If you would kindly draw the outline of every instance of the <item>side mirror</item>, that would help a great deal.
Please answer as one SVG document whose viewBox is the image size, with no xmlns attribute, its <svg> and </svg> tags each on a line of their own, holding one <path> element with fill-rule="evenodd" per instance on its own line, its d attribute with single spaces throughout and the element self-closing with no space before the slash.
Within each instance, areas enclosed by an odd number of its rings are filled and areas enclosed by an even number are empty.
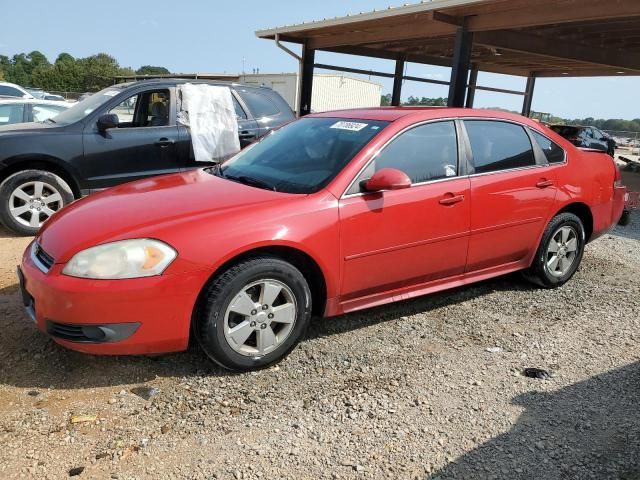
<svg viewBox="0 0 640 480">
<path fill-rule="evenodd" d="M 405 189 L 411 187 L 411 180 L 405 173 L 400 170 L 391 168 L 385 168 L 378 171 L 369 179 L 363 182 L 362 189 L 368 192 L 377 192 L 387 190 L 396 190 Z"/>
<path fill-rule="evenodd" d="M 108 129 L 117 128 L 119 124 L 119 119 L 117 114 L 104 114 L 98 118 L 97 125 L 98 130 L 103 133 Z"/>
</svg>

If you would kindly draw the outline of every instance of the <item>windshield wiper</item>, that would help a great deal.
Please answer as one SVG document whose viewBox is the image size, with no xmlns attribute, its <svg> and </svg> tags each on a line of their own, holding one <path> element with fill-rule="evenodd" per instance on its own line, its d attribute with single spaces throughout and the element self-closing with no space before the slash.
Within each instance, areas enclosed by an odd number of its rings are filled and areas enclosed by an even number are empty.
<svg viewBox="0 0 640 480">
<path fill-rule="evenodd" d="M 244 175 L 236 176 L 224 175 L 220 169 L 220 176 L 227 179 L 248 185 L 268 190 L 277 191 L 275 187 L 264 181 L 248 176 Z"/>
</svg>

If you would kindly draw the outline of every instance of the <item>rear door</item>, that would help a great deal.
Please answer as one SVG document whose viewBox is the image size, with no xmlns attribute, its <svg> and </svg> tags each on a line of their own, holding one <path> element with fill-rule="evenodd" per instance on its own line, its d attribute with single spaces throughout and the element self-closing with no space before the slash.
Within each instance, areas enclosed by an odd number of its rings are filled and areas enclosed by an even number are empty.
<svg viewBox="0 0 640 480">
<path fill-rule="evenodd" d="M 98 189 L 149 176 L 177 172 L 185 167 L 177 153 L 178 129 L 176 122 L 176 112 L 171 99 L 176 93 L 173 87 L 139 89 L 102 113 L 113 113 L 118 115 L 120 124 L 118 128 L 109 129 L 103 133 L 98 131 L 96 123 L 92 122 L 85 127 L 84 136 L 84 158 L 80 168 L 84 177 L 88 179 L 89 189 Z"/>
<path fill-rule="evenodd" d="M 537 247 L 538 239 L 545 226 L 556 195 L 555 176 L 554 172 L 542 155 L 536 155 L 530 134 L 523 126 L 505 121 L 468 119 L 464 123 L 472 152 L 471 199 L 471 233 L 467 263 L 467 272 L 473 272 L 523 262 Z"/>
</svg>

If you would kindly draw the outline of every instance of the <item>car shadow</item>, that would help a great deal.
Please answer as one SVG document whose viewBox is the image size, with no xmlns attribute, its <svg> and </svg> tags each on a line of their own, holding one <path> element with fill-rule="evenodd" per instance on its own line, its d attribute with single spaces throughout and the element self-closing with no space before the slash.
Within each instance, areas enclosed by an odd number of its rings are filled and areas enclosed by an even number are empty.
<svg viewBox="0 0 640 480">
<path fill-rule="evenodd" d="M 0 385 L 10 385 L 23 388 L 71 389 L 123 385 L 144 382 L 160 377 L 219 376 L 231 376 L 236 374 L 219 368 L 204 355 L 196 345 L 191 345 L 186 352 L 153 356 L 94 356 L 71 351 L 60 346 L 37 329 L 24 313 L 18 288 L 16 284 L 0 289 L 0 315 L 3 331 L 0 337 Z M 428 311 L 502 290 L 526 290 L 532 288 L 516 275 L 507 276 L 444 292 L 328 319 L 314 319 L 303 342 L 327 336 L 337 335 L 422 312 Z"/>
<path fill-rule="evenodd" d="M 630 220 L 628 226 L 622 226 L 618 225 L 613 229 L 611 230 L 610 234 L 615 236 L 635 240 L 640 240 L 640 209 L 634 209 L 630 211 Z"/>
<path fill-rule="evenodd" d="M 568 480 L 597 479 L 640 480 L 640 418 L 638 414 L 640 406 L 640 362 L 629 365 L 588 379 L 553 392 L 531 392 L 515 397 L 511 402 L 525 409 L 515 426 L 508 432 L 493 438 L 434 473 L 430 479 L 499 479 L 518 480 L 523 479 Z"/>
</svg>

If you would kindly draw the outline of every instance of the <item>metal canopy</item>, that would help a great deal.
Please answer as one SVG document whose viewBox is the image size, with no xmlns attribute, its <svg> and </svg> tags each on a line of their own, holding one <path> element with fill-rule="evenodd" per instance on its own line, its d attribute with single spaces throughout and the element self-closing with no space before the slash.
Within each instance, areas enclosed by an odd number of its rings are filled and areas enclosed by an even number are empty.
<svg viewBox="0 0 640 480">
<path fill-rule="evenodd" d="M 277 33 L 283 41 L 305 43 L 310 49 L 394 59 L 405 54 L 408 61 L 447 66 L 451 66 L 456 30 L 465 21 L 467 30 L 475 34 L 471 60 L 480 70 L 513 75 L 543 77 L 572 75 L 576 76 L 637 75 L 640 71 L 640 0 L 435 0 L 414 5 L 298 25 L 275 28 L 256 32 L 259 38 L 274 39 Z"/>
<path fill-rule="evenodd" d="M 300 43 L 308 59 L 314 56 L 309 53 L 319 50 L 451 67 L 450 97 L 456 106 L 462 106 L 467 88 L 466 75 L 476 70 L 528 77 L 603 76 L 640 75 L 640 0 L 433 0 L 417 4 L 332 19 L 258 31 L 256 35 L 260 38 Z M 525 106 L 530 103 L 533 87 L 532 81 L 525 92 L 509 92 L 525 94 Z M 307 60 L 307 73 L 314 71 Z M 397 84 L 394 89 L 394 100 L 399 92 Z M 397 68 L 395 78 L 402 72 Z M 307 98 L 311 90 L 307 87 Z"/>
</svg>

